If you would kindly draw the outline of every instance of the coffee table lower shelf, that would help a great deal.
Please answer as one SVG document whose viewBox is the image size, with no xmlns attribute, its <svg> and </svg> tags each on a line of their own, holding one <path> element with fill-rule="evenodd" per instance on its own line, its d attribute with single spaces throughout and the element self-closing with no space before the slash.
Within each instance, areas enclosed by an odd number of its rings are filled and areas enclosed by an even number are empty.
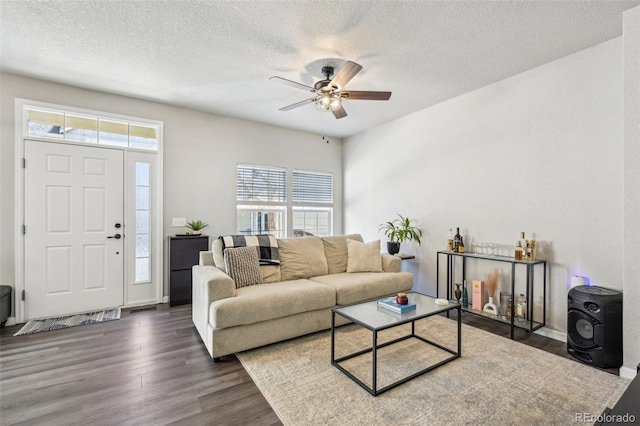
<svg viewBox="0 0 640 426">
<path fill-rule="evenodd" d="M 376 396 L 411 380 L 458 358 L 461 356 L 461 308 L 459 304 L 455 304 L 442 311 L 457 310 L 457 350 L 453 350 L 423 337 L 415 333 L 415 322 L 440 312 L 434 312 L 418 317 L 408 318 L 403 321 L 401 320 L 391 325 L 380 328 L 375 328 L 364 322 L 340 312 L 340 308 L 335 308 L 332 312 L 331 339 L 331 364 L 338 369 L 372 395 Z M 451 354 L 451 356 L 440 361 L 406 377 L 379 389 L 377 388 L 378 350 L 380 349 L 413 338 L 417 339 L 425 343 L 438 348 Z M 336 314 L 344 317 L 363 327 L 372 331 L 372 347 L 335 359 L 335 316 Z M 341 365 L 342 362 L 368 353 L 372 353 L 372 386 L 369 386 Z M 411 323 L 411 334 L 380 344 L 377 343 L 378 337 L 378 332 L 407 323 Z"/>
</svg>

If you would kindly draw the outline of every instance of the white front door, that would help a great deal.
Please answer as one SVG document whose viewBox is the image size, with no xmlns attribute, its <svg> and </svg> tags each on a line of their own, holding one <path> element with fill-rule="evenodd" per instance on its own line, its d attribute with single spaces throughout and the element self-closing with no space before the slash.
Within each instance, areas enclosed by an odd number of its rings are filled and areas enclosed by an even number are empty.
<svg viewBox="0 0 640 426">
<path fill-rule="evenodd" d="M 116 307 L 123 305 L 124 283 L 124 261 L 123 150 L 48 142 L 25 140 L 24 196 L 25 304 L 24 320 Z"/>
</svg>

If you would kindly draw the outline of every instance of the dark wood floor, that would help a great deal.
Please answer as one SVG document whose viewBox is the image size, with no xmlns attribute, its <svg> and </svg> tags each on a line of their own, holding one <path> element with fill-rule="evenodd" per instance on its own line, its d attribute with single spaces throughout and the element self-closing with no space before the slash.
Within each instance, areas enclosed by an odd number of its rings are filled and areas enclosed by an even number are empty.
<svg viewBox="0 0 640 426">
<path fill-rule="evenodd" d="M 175 424 L 186 425 L 280 425 L 280 421 L 235 356 L 223 357 L 221 362 L 213 363 L 191 322 L 191 306 L 187 305 L 170 308 L 165 304 L 151 309 L 124 311 L 120 320 L 105 323 L 16 337 L 12 336 L 21 326 L 6 327 L 0 331 L 0 425 L 65 425 L 74 424 L 119 425 L 124 424 L 147 425 Z M 534 334 L 518 332 L 515 339 L 527 344 L 571 359 L 566 350 L 566 344 Z M 478 317 L 464 314 L 463 322 L 508 337 L 509 327 Z"/>
<path fill-rule="evenodd" d="M 175 424 L 202 425 L 263 425 L 282 424 L 236 358 L 228 357 L 217 363 L 213 363 L 191 322 L 191 305 L 170 308 L 160 304 L 155 310 L 123 311 L 121 320 L 17 337 L 12 336 L 21 326 L 6 327 L 0 331 L 0 425 L 67 425 L 71 424 L 120 425 L 124 424 L 147 425 Z"/>
</svg>

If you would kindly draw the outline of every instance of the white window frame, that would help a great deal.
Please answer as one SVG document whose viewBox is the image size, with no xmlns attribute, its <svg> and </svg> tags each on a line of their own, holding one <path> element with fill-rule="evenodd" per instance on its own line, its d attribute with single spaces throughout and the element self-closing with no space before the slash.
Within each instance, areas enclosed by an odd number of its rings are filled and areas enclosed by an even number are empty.
<svg viewBox="0 0 640 426">
<path fill-rule="evenodd" d="M 100 146 L 99 144 L 69 141 L 59 138 L 50 138 L 27 135 L 27 125 L 24 114 L 26 108 L 38 108 L 61 111 L 66 113 L 93 116 L 144 125 L 155 126 L 157 130 L 157 150 L 106 145 L 101 146 L 124 151 L 125 162 L 124 183 L 124 204 L 125 226 L 135 226 L 135 175 L 131 173 L 135 161 L 148 161 L 153 165 L 150 185 L 153 187 L 150 203 L 151 215 L 151 245 L 152 259 L 151 274 L 152 282 L 146 284 L 146 289 L 139 284 L 133 285 L 131 278 L 135 264 L 135 229 L 127 233 L 132 237 L 125 240 L 124 251 L 125 257 L 124 298 L 123 307 L 164 302 L 163 291 L 163 203 L 161 185 L 163 173 L 163 123 L 160 121 L 103 112 L 25 99 L 15 98 L 15 211 L 15 281 L 16 304 L 14 311 L 16 322 L 24 322 L 24 302 L 20 296 L 25 288 L 24 275 L 25 260 L 24 255 L 24 236 L 22 232 L 24 213 L 24 176 L 22 163 L 24 156 L 25 139 L 86 146 Z M 134 256 L 133 263 L 130 259 Z"/>
<path fill-rule="evenodd" d="M 327 235 L 333 235 L 333 211 L 334 189 L 334 177 L 332 173 L 297 169 L 293 169 L 291 175 L 291 183 L 292 197 L 291 222 L 294 222 L 293 216 L 296 211 L 300 211 L 315 212 L 319 213 L 326 212 L 328 213 Z M 294 191 L 294 177 L 296 173 L 311 175 L 316 175 L 331 178 L 331 194 L 330 201 L 310 200 L 298 200 Z M 292 229 L 292 236 L 297 229 Z M 321 237 L 326 235 L 317 235 Z"/>
<path fill-rule="evenodd" d="M 289 198 L 288 193 L 288 174 L 286 168 L 260 165 L 255 165 L 239 163 L 236 167 L 236 231 L 240 234 L 245 232 L 239 228 L 240 224 L 238 218 L 239 214 L 241 210 L 250 210 L 255 211 L 263 209 L 267 212 L 272 211 L 279 211 L 282 215 L 282 223 L 280 223 L 280 234 L 276 233 L 276 237 L 285 237 L 288 233 L 288 202 Z M 238 187 L 239 183 L 238 178 L 238 169 L 242 167 L 245 168 L 268 171 L 269 170 L 276 171 L 284 174 L 283 198 L 281 201 L 261 200 L 242 200 L 238 199 Z M 265 233 L 271 233 L 271 231 L 266 230 L 258 232 Z"/>
<path fill-rule="evenodd" d="M 238 219 L 240 210 L 245 209 L 249 210 L 264 209 L 268 211 L 269 209 L 281 211 L 283 215 L 282 231 L 282 235 L 277 237 L 294 237 L 293 216 L 295 211 L 306 210 L 304 211 L 324 212 L 328 213 L 327 235 L 333 235 L 333 219 L 334 211 L 333 202 L 335 194 L 334 181 L 333 173 L 298 169 L 289 170 L 283 167 L 278 167 L 263 165 L 255 165 L 243 163 L 238 163 L 236 169 L 236 232 L 240 234 L 246 231 L 239 229 L 240 224 Z M 276 170 L 285 173 L 285 200 L 280 202 L 260 200 L 242 200 L 238 199 L 238 167 L 269 170 Z M 295 173 L 314 174 L 331 177 L 331 202 L 315 201 L 295 201 L 293 195 L 293 177 Z"/>
</svg>

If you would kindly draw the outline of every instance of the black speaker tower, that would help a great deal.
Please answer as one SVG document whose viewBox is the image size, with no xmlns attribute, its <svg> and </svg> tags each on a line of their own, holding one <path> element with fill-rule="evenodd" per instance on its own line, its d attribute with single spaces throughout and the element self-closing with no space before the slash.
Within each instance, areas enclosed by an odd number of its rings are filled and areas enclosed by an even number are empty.
<svg viewBox="0 0 640 426">
<path fill-rule="evenodd" d="M 594 286 L 577 286 L 570 290 L 568 296 L 567 348 L 569 353 L 583 362 L 602 368 L 614 368 L 622 366 L 623 362 L 622 327 L 622 293 L 615 290 Z"/>
</svg>

